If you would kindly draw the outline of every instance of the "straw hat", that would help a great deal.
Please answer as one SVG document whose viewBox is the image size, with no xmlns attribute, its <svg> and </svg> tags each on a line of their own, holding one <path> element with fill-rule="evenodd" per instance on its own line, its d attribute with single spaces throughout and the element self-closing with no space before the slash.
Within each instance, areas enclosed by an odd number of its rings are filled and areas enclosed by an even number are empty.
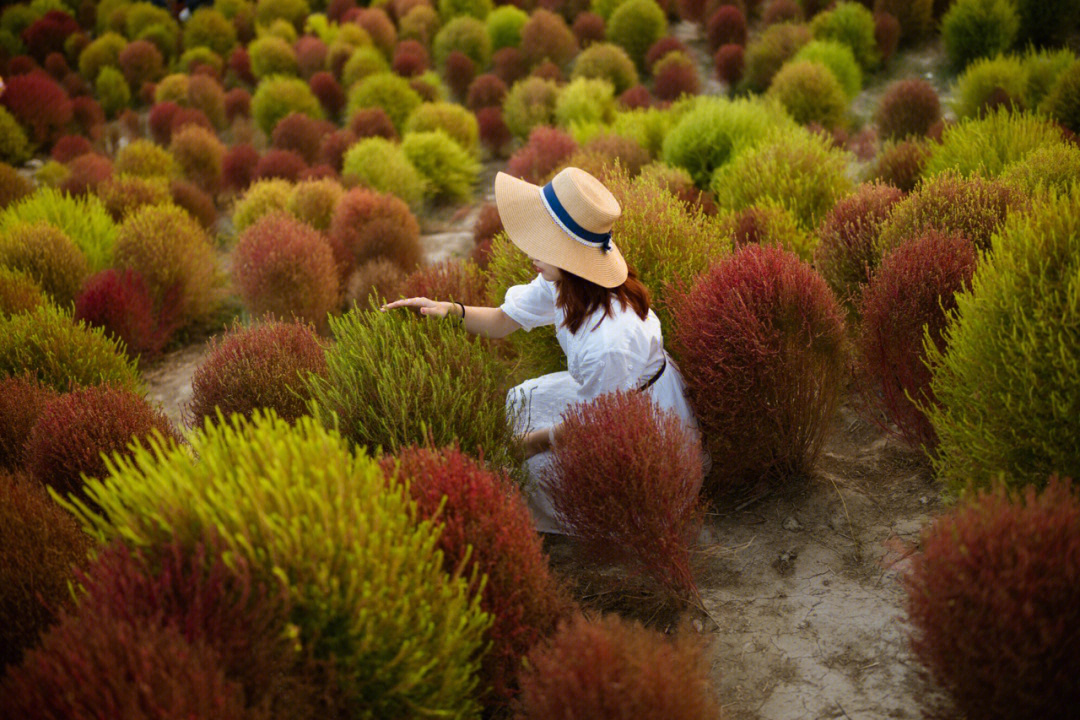
<svg viewBox="0 0 1080 720">
<path fill-rule="evenodd" d="M 611 228 L 622 212 L 618 202 L 607 188 L 589 173 L 577 168 L 570 167 L 561 171 L 545 186 L 541 187 L 500 172 L 495 178 L 495 200 L 507 235 L 516 246 L 535 259 L 562 269 L 604 287 L 613 288 L 623 284 L 627 277 L 627 265 L 622 255 L 611 241 Z"/>
</svg>

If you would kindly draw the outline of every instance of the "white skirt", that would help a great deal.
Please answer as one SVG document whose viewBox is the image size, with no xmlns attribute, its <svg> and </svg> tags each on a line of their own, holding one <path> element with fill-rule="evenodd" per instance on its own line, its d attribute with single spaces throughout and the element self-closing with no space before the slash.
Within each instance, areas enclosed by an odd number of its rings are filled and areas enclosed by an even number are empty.
<svg viewBox="0 0 1080 720">
<path fill-rule="evenodd" d="M 580 384 L 565 370 L 530 379 L 511 389 L 507 395 L 507 410 L 518 413 L 515 431 L 521 435 L 558 424 L 563 414 L 570 406 L 588 399 L 582 396 Z M 553 461 L 553 452 L 543 451 L 526 460 L 528 480 L 525 490 L 529 506 L 538 532 L 567 534 L 555 513 L 548 491 L 547 471 Z M 661 409 L 671 411 L 683 420 L 694 433 L 698 433 L 698 426 L 685 394 L 685 384 L 677 367 L 669 355 L 666 367 L 660 377 L 646 392 Z M 707 473 L 710 462 L 707 455 L 703 453 L 703 463 Z"/>
</svg>

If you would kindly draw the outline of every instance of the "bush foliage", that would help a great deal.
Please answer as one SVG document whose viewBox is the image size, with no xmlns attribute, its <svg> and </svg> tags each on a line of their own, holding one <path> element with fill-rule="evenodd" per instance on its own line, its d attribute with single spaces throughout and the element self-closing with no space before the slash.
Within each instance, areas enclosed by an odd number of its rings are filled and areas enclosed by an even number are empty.
<svg viewBox="0 0 1080 720">
<path fill-rule="evenodd" d="M 92 271 L 102 269 L 110 264 L 117 235 L 117 227 L 102 203 L 93 195 L 77 198 L 52 188 L 41 188 L 0 212 L 0 237 L 12 232 L 15 225 L 23 223 L 34 225 L 43 222 L 56 227 L 63 231 L 85 255 Z"/>
<path fill-rule="evenodd" d="M 940 120 L 941 114 L 939 98 L 932 85 L 918 77 L 897 81 L 889 85 L 878 106 L 875 117 L 879 132 L 884 139 L 903 139 L 909 136 L 925 137 Z"/>
<path fill-rule="evenodd" d="M 955 0 L 941 21 L 942 38 L 950 61 L 954 68 L 962 69 L 975 59 L 994 56 L 1011 49 L 1019 30 L 1019 19 L 1015 4 L 1006 0 Z"/>
<path fill-rule="evenodd" d="M 774 76 L 768 90 L 768 96 L 776 99 L 796 122 L 805 125 L 813 123 L 830 130 L 845 126 L 848 101 L 844 89 L 832 71 L 820 62 L 794 60 L 785 64 Z"/>
<path fill-rule="evenodd" d="M 149 359 L 157 355 L 168 341 L 175 328 L 175 319 L 167 316 L 159 317 L 155 312 L 154 301 L 144 278 L 137 271 L 130 269 L 120 271 L 110 268 L 88 278 L 75 301 L 74 317 L 92 326 L 103 328 L 106 333 L 122 343 L 129 356 Z"/>
<path fill-rule="evenodd" d="M 296 112 L 318 119 L 323 117 L 322 106 L 306 82 L 298 78 L 274 75 L 261 81 L 253 94 L 251 102 L 251 115 L 258 127 L 269 137 L 278 122 L 289 114 Z"/>
<path fill-rule="evenodd" d="M 431 197 L 462 202 L 471 198 L 480 169 L 478 160 L 440 128 L 432 131 L 406 133 L 400 147 L 409 161 L 424 177 L 426 190 Z"/>
<path fill-rule="evenodd" d="M 22 223 L 11 225 L 0 238 L 0 266 L 24 272 L 34 280 L 53 302 L 66 307 L 70 306 L 89 272 L 89 266 L 82 252 L 62 230 L 45 222 L 38 222 L 34 224 Z"/>
<path fill-rule="evenodd" d="M 385 257 L 396 263 L 402 270 L 410 271 L 421 261 L 420 228 L 418 222 L 404 201 L 394 196 L 362 188 L 354 188 L 345 194 L 338 203 L 331 221 L 330 234 L 332 244 L 339 246 L 347 253 L 354 266 L 378 257 Z"/>
</svg>

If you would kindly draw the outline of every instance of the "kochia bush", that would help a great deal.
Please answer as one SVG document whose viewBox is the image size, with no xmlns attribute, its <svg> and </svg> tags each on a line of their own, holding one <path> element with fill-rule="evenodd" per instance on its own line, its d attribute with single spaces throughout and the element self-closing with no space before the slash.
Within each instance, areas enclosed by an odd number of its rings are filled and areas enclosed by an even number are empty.
<svg viewBox="0 0 1080 720">
<path fill-rule="evenodd" d="M 517 137 L 524 138 L 537 126 L 552 124 L 559 89 L 555 82 L 536 77 L 529 77 L 513 84 L 504 100 L 503 107 L 504 119 L 509 130 Z"/>
<path fill-rule="evenodd" d="M 823 279 L 795 255 L 775 247 L 747 245 L 715 265 L 688 291 L 677 294 L 674 305 L 675 337 L 692 402 L 716 467 L 722 470 L 715 486 L 708 488 L 714 493 L 763 476 L 778 482 L 810 468 L 821 447 L 827 424 L 838 397 L 843 374 L 844 328 L 840 309 Z"/>
<path fill-rule="evenodd" d="M 27 373 L 10 375 L 0 378 L 0 457 L 0 467 L 15 471 L 21 470 L 25 463 L 25 445 L 32 429 L 44 407 L 57 397 L 57 392 Z"/>
<path fill-rule="evenodd" d="M 306 82 L 297 78 L 282 76 L 271 76 L 260 82 L 252 98 L 251 107 L 252 116 L 259 128 L 269 137 L 278 122 L 291 113 L 298 112 L 320 120 L 323 116 L 322 106 Z"/>
<path fill-rule="evenodd" d="M 1007 0 L 955 0 L 941 21 L 942 38 L 952 66 L 960 70 L 977 58 L 992 57 L 1008 50 L 1012 47 L 1019 29 L 1019 19 L 1015 5 Z"/>
<path fill-rule="evenodd" d="M 641 70 L 645 68 L 645 55 L 650 47 L 667 33 L 667 24 L 666 15 L 661 7 L 653 0 L 627 0 L 620 4 L 608 20 L 606 31 L 608 40 L 622 47 Z"/>
<path fill-rule="evenodd" d="M 170 338 L 174 328 L 175 318 L 155 314 L 154 302 L 144 279 L 139 273 L 131 269 L 120 271 L 110 268 L 88 278 L 75 301 L 75 319 L 84 321 L 89 325 L 102 328 L 111 336 L 122 342 L 129 356 L 139 356 L 143 359 L 149 359 L 157 355 Z"/>
<path fill-rule="evenodd" d="M 359 264 L 380 256 L 390 259 L 404 270 L 410 271 L 419 263 L 422 256 L 419 223 L 404 201 L 394 196 L 362 188 L 353 188 L 339 201 L 330 225 L 330 239 L 348 252 L 353 264 Z"/>
<path fill-rule="evenodd" d="M 22 271 L 29 275 L 54 302 L 62 306 L 70 306 L 89 272 L 89 265 L 84 254 L 61 229 L 45 222 L 31 223 L 17 223 L 8 227 L 0 238 L 0 266 Z"/>
<path fill-rule="evenodd" d="M 605 79 L 611 83 L 616 94 L 620 94 L 639 83 L 638 71 L 633 61 L 621 47 L 612 43 L 594 43 L 580 53 L 574 61 L 571 79 L 580 77 Z"/>
<path fill-rule="evenodd" d="M 885 139 L 902 139 L 908 136 L 926 136 L 940 119 L 941 113 L 939 98 L 932 85 L 920 78 L 912 78 L 894 82 L 888 87 L 879 104 L 875 116 L 879 132 Z"/>
<path fill-rule="evenodd" d="M 774 76 L 769 87 L 768 96 L 777 99 L 795 121 L 804 125 L 813 123 L 830 130 L 845 126 L 848 102 L 843 88 L 832 71 L 818 61 L 794 60 L 785 64 Z"/>
<path fill-rule="evenodd" d="M 380 192 L 390 193 L 400 198 L 411 206 L 418 207 L 425 194 L 427 181 L 417 170 L 403 150 L 400 144 L 392 142 L 382 137 L 368 137 L 352 145 L 343 156 L 342 175 L 350 182 L 355 182 Z"/>
<path fill-rule="evenodd" d="M 48 298 L 34 278 L 24 272 L 5 267 L 0 267 L 0 317 L 7 315 L 29 311 L 49 302 Z"/>
<path fill-rule="evenodd" d="M 440 128 L 432 131 L 406 133 L 401 144 L 401 149 L 412 164 L 424 177 L 428 194 L 436 198 L 446 198 L 457 201 L 467 201 L 471 196 L 480 168 L 476 158 Z"/>
</svg>

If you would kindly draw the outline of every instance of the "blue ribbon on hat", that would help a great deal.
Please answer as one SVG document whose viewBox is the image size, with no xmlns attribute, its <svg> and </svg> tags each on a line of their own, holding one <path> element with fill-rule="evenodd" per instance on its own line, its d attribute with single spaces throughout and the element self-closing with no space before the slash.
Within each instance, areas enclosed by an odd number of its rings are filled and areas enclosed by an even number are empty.
<svg viewBox="0 0 1080 720">
<path fill-rule="evenodd" d="M 541 197 L 546 208 L 554 221 L 568 234 L 576 240 L 586 245 L 600 248 L 605 252 L 610 252 L 612 233 L 594 233 L 580 226 L 573 218 L 561 203 L 550 181 L 541 189 Z"/>
</svg>

